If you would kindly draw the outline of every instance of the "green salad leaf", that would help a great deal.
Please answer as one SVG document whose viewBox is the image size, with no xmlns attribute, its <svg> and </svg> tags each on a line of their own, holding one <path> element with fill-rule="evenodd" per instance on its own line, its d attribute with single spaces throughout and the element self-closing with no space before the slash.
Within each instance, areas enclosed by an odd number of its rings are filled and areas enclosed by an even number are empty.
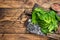
<svg viewBox="0 0 60 40">
<path fill-rule="evenodd" d="M 44 34 L 51 33 L 55 32 L 58 28 L 58 23 L 60 20 L 60 16 L 58 16 L 54 10 L 51 10 L 47 11 L 44 9 L 40 7 L 41 8 L 38 7 L 36 8 L 32 11 L 32 23 L 34 24 L 38 24 L 41 28 L 41 30 Z"/>
</svg>

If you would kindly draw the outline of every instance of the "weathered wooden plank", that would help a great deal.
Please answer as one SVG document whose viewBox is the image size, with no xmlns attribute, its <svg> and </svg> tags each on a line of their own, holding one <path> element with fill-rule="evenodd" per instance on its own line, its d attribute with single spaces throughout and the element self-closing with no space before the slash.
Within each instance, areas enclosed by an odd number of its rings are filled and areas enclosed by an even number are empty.
<svg viewBox="0 0 60 40">
<path fill-rule="evenodd" d="M 24 25 L 24 23 L 22 23 L 19 21 L 12 21 L 6 20 L 4 21 L 0 21 L 0 34 L 5 33 L 9 34 L 14 33 L 26 33 L 26 29 Z"/>
<path fill-rule="evenodd" d="M 2 26 L 7 27 L 20 27 L 18 28 L 24 27 L 24 24 L 27 19 L 27 17 L 22 17 L 22 19 L 15 19 L 14 18 L 15 18 L 17 17 L 11 17 L 12 19 L 10 19 L 10 17 L 7 17 L 8 18 L 6 18 L 3 20 L 4 19 L 0 20 L 0 26 L 4 27 Z M 24 16 L 24 15 L 23 14 L 23 16 Z"/>
<path fill-rule="evenodd" d="M 9 1 L 6 0 L 4 1 L 0 1 L 0 8 L 32 8 L 34 4 L 34 0 L 33 1 L 31 0 L 26 0 L 28 1 L 24 0 L 15 0 L 17 1 L 11 0 L 7 0 Z"/>
<path fill-rule="evenodd" d="M 14 1 L 0 1 L 0 8 L 18 8 L 22 7 L 23 3 L 22 2 Z M 20 4 L 20 5 L 19 6 L 19 4 Z M 21 4 L 22 4 L 22 5 L 21 6 Z"/>
<path fill-rule="evenodd" d="M 4 34 L 3 38 L 2 36 L 3 40 L 47 40 L 47 37 L 39 36 L 31 34 Z"/>
<path fill-rule="evenodd" d="M 40 4 L 38 5 L 43 5 L 44 3 L 51 4 L 56 3 L 60 3 L 60 0 L 49 0 L 51 1 L 45 0 L 1 0 L 0 3 L 0 8 L 32 8 L 35 3 Z"/>
<path fill-rule="evenodd" d="M 2 40 L 3 34 L 0 34 L 0 40 Z"/>
<path fill-rule="evenodd" d="M 28 18 L 27 17 L 25 14 L 25 11 L 28 10 L 27 12 L 30 11 L 30 13 L 32 9 L 18 9 L 14 8 L 16 9 L 12 8 L 14 9 L 8 8 L 3 8 L 5 9 L 1 8 L 0 9 L 0 21 L 8 20 L 12 21 L 16 21 L 18 18 L 21 22 L 22 19 L 22 21 Z"/>
<path fill-rule="evenodd" d="M 1 28 L 0 30 L 0 34 L 21 34 L 26 33 L 26 28 Z"/>
<path fill-rule="evenodd" d="M 25 24 L 20 23 L 20 21 L 12 21 L 6 20 L 4 21 L 0 21 L 0 34 L 5 33 L 9 34 L 14 33 L 26 33 L 26 29 L 24 25 Z"/>
<path fill-rule="evenodd" d="M 60 35 L 58 34 L 48 34 L 47 36 L 54 39 L 60 40 Z"/>
<path fill-rule="evenodd" d="M 2 9 L 1 7 L 0 12 L 0 21 L 1 19 L 4 20 L 17 20 L 18 17 L 21 16 L 22 13 L 23 15 L 24 9 Z"/>
<path fill-rule="evenodd" d="M 25 26 L 23 21 L 22 20 L 23 23 L 20 22 L 22 21 L 12 21 L 6 20 L 4 21 L 0 21 L 0 34 L 3 33 L 11 34 L 12 33 L 26 33 L 26 28 L 25 27 L 27 26 Z"/>
<path fill-rule="evenodd" d="M 13 9 L 9 8 L 0 8 L 0 14 L 5 15 L 3 16 L 11 17 L 16 16 L 16 17 L 23 13 L 25 9 L 19 9 L 21 8 L 18 9 L 14 8 L 16 9 L 12 8 Z"/>
</svg>

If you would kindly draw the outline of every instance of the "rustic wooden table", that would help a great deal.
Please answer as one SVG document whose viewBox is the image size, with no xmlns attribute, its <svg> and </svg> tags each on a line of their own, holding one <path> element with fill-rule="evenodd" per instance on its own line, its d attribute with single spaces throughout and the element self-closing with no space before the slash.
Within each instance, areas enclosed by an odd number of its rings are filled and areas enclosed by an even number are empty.
<svg viewBox="0 0 60 40">
<path fill-rule="evenodd" d="M 24 14 L 24 11 L 27 10 L 31 11 L 33 6 L 35 3 L 35 2 L 38 3 L 40 6 L 42 3 L 42 1 L 39 1 L 39 2 L 35 0 L 1 0 L 0 3 L 0 40 L 48 40 L 48 38 L 46 37 L 36 35 L 27 33 L 26 30 L 26 26 L 24 24 L 28 17 Z M 41 4 L 39 4 L 39 3 L 40 3 Z"/>
</svg>

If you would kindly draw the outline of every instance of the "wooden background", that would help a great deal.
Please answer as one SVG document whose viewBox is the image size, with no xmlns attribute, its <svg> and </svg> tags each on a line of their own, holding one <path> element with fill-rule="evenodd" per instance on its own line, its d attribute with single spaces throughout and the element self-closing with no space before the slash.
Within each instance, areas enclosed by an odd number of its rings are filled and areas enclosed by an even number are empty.
<svg viewBox="0 0 60 40">
<path fill-rule="evenodd" d="M 0 3 L 0 40 L 48 40 L 48 38 L 46 37 L 40 36 L 33 34 L 31 34 L 27 33 L 26 28 L 26 26 L 24 24 L 28 17 L 25 15 L 24 11 L 26 10 L 31 11 L 33 6 L 34 6 L 35 2 L 36 3 L 44 7 L 45 6 L 41 5 L 47 2 L 48 3 L 48 1 L 49 0 L 1 0 Z M 49 1 L 51 3 L 56 2 L 60 2 L 59 0 L 53 0 Z M 49 5 L 49 6 L 45 8 L 50 8 L 48 7 L 51 5 L 47 4 Z"/>
</svg>

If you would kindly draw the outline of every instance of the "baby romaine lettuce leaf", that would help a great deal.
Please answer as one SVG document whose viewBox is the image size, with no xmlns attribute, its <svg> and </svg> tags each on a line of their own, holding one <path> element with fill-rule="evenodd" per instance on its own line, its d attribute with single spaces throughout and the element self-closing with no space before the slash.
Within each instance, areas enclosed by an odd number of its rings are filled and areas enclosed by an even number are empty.
<svg viewBox="0 0 60 40">
<path fill-rule="evenodd" d="M 53 31 L 56 31 L 58 27 L 58 21 L 60 21 L 60 16 L 58 16 L 54 10 L 51 10 L 47 11 L 40 7 L 41 8 L 38 7 L 36 8 L 32 11 L 32 22 L 33 24 L 37 24 L 41 27 L 41 31 L 45 34 L 49 33 L 53 33 Z"/>
</svg>

